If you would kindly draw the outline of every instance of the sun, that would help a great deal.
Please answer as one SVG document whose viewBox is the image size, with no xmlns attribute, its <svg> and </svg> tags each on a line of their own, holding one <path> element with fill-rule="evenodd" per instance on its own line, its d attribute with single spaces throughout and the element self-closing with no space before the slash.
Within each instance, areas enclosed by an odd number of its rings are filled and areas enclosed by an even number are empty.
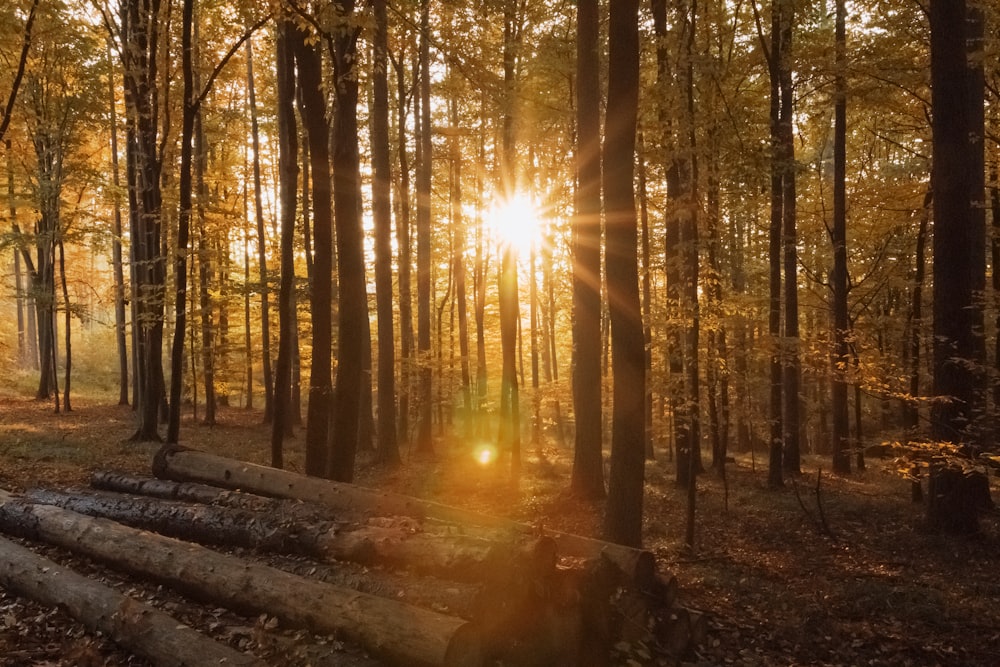
<svg viewBox="0 0 1000 667">
<path fill-rule="evenodd" d="M 487 221 L 493 237 L 504 247 L 510 247 L 519 255 L 525 255 L 540 243 L 542 230 L 541 215 L 529 195 L 518 193 L 508 198 L 498 200 L 487 214 Z"/>
</svg>

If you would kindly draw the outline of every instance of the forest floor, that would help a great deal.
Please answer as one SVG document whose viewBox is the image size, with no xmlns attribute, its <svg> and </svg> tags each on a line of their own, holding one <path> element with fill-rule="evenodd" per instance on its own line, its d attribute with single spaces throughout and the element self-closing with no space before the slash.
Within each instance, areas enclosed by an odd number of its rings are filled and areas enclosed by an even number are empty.
<svg viewBox="0 0 1000 667">
<path fill-rule="evenodd" d="M 995 513 L 984 518 L 982 535 L 968 539 L 942 537 L 923 530 L 923 507 L 910 502 L 910 484 L 895 474 L 889 461 L 869 460 L 867 470 L 842 479 L 826 474 L 829 461 L 805 457 L 803 475 L 780 491 L 767 490 L 765 453 L 740 455 L 728 467 L 728 485 L 710 473 L 698 478 L 696 550 L 683 546 L 686 494 L 673 485 L 672 464 L 663 457 L 647 466 L 644 545 L 656 555 L 659 568 L 678 577 L 682 605 L 709 612 L 709 640 L 685 665 L 1000 665 L 1000 517 Z M 358 482 L 565 531 L 597 536 L 600 528 L 601 504 L 577 501 L 566 494 L 572 451 L 553 446 L 525 447 L 523 473 L 515 486 L 501 470 L 474 462 L 474 443 L 440 442 L 433 458 L 417 458 L 404 450 L 404 466 L 391 472 L 370 467 L 361 456 Z M 128 442 L 134 419 L 129 409 L 77 397 L 72 413 L 54 414 L 50 404 L 0 394 L 0 487 L 10 490 L 86 485 L 91 471 L 101 469 L 148 474 L 155 445 Z M 276 618 L 243 618 L 224 610 L 202 606 L 159 586 L 125 576 L 59 550 L 32 544 L 32 548 L 168 611 L 180 619 L 236 647 L 250 649 L 271 665 L 377 665 L 333 639 L 278 627 Z M 146 665 L 84 629 L 63 614 L 15 597 L 0 588 L 0 667 L 39 665 Z M 269 435 L 258 412 L 223 407 L 217 425 L 207 428 L 188 419 L 182 426 L 182 444 L 224 456 L 267 463 Z M 301 436 L 286 443 L 287 468 L 301 471 Z M 817 499 L 817 472 L 822 469 L 819 496 L 831 534 L 821 532 Z"/>
</svg>

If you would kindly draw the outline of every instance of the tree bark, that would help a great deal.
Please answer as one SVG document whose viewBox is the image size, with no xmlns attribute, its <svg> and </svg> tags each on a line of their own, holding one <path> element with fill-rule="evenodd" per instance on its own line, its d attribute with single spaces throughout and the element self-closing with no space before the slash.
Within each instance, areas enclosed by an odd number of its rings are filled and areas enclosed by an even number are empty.
<svg viewBox="0 0 1000 667">
<path fill-rule="evenodd" d="M 105 634 L 116 643 L 164 667 L 180 667 L 194 665 L 231 665 L 262 666 L 262 662 L 250 655 L 241 653 L 203 635 L 172 617 L 62 566 L 6 539 L 0 538 L 0 585 L 10 591 L 49 606 L 62 608 L 92 631 Z"/>
<path fill-rule="evenodd" d="M 373 7 L 375 22 L 373 75 L 373 103 L 371 127 L 373 181 L 372 186 L 372 213 L 374 226 L 375 279 L 377 319 L 377 384 L 378 406 L 377 449 L 379 462 L 389 465 L 399 465 L 400 457 L 397 436 L 395 367 L 395 349 L 392 283 L 392 250 L 391 246 L 392 220 L 391 186 L 392 180 L 389 135 L 389 114 L 387 68 L 387 35 L 388 25 L 386 0 L 374 0 Z"/>
<path fill-rule="evenodd" d="M 604 534 L 611 541 L 638 548 L 642 541 L 643 485 L 645 457 L 645 422 L 643 414 L 645 384 L 643 332 L 638 282 L 638 242 L 633 180 L 639 79 L 638 0 L 611 0 L 609 30 L 609 70 L 615 72 L 609 83 L 603 163 L 603 180 L 607 226 L 606 235 L 607 255 L 606 260 L 607 282 L 612 339 L 613 401 L 611 460 Z"/>
<path fill-rule="evenodd" d="M 299 81 L 303 122 L 307 132 L 309 164 L 312 180 L 313 204 L 314 257 L 311 275 L 312 359 L 310 366 L 309 395 L 305 441 L 307 474 L 322 476 L 327 475 L 328 457 L 328 433 L 333 392 L 331 347 L 332 342 L 333 221 L 329 143 L 329 128 L 326 118 L 326 102 L 323 88 L 320 52 L 317 44 L 307 44 L 307 35 L 299 28 L 293 38 Z"/>
<path fill-rule="evenodd" d="M 424 453 L 433 452 L 432 427 L 432 412 L 431 323 L 431 236 L 432 132 L 430 89 L 430 49 L 429 0 L 422 0 L 420 6 L 420 57 L 418 135 L 419 158 L 417 168 L 417 254 L 418 330 L 419 406 L 417 451 Z"/>
<path fill-rule="evenodd" d="M 577 5 L 577 142 L 575 160 L 577 186 L 574 193 L 573 250 L 573 372 L 572 379 L 574 410 L 576 424 L 571 489 L 583 498 L 603 498 L 605 494 L 603 460 L 601 355 L 601 188 L 599 10 L 597 0 L 580 0 Z"/>
<path fill-rule="evenodd" d="M 427 665 L 476 664 L 476 638 L 464 621 L 402 603 L 301 578 L 270 567 L 258 565 L 199 546 L 129 528 L 108 520 L 88 517 L 59 508 L 27 503 L 0 491 L 0 528 L 86 554 L 134 574 L 150 577 L 186 591 L 198 597 L 238 609 L 273 614 L 293 624 L 302 625 L 322 631 L 342 634 L 390 661 Z"/>
<path fill-rule="evenodd" d="M 442 576 L 461 581 L 482 581 L 495 566 L 495 553 L 509 546 L 500 541 L 451 533 L 441 534 L 413 527 L 412 522 L 388 521 L 366 525 L 345 523 L 345 516 L 336 522 L 320 519 L 303 520 L 301 514 L 291 516 L 257 510 L 100 492 L 64 492 L 45 490 L 32 490 L 23 495 L 28 502 L 55 506 L 90 516 L 106 518 L 126 525 L 201 544 L 244 547 L 262 551 L 307 556 L 328 561 L 342 560 L 370 565 L 377 565 Z"/>
</svg>

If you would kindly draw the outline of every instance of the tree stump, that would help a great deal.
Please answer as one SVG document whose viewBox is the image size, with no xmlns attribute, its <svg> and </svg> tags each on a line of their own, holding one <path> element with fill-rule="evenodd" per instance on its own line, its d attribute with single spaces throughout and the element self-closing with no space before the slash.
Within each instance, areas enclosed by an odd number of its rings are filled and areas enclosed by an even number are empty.
<svg viewBox="0 0 1000 667">
<path fill-rule="evenodd" d="M 957 466 L 947 466 L 937 465 L 931 467 L 928 479 L 928 490 L 927 519 L 931 530 L 958 535 L 971 535 L 979 532 L 979 518 L 982 513 L 994 509 L 994 504 L 991 498 L 988 479 L 982 472 L 964 469 Z"/>
</svg>

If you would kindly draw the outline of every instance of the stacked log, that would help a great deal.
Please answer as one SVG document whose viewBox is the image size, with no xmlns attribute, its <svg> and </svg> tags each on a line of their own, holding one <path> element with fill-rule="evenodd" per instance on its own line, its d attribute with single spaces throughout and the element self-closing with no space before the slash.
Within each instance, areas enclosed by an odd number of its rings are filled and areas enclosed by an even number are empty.
<svg viewBox="0 0 1000 667">
<path fill-rule="evenodd" d="M 277 616 L 286 623 L 349 637 L 388 663 L 439 665 L 611 665 L 648 655 L 674 662 L 704 640 L 707 624 L 703 615 L 678 606 L 676 579 L 656 571 L 652 553 L 565 533 L 540 531 L 524 524 L 419 499 L 303 476 L 174 447 L 158 453 L 154 469 L 160 480 L 137 479 L 110 473 L 94 475 L 93 486 L 114 491 L 32 491 L 17 499 L 0 491 L 0 530 L 55 544 L 234 610 Z M 463 618 L 296 575 L 202 547 L 193 542 L 304 556 L 335 567 L 348 560 L 372 566 L 365 575 L 376 580 L 391 570 L 403 571 L 408 578 L 426 572 L 442 578 L 442 586 L 465 586 L 477 591 Z"/>
</svg>

